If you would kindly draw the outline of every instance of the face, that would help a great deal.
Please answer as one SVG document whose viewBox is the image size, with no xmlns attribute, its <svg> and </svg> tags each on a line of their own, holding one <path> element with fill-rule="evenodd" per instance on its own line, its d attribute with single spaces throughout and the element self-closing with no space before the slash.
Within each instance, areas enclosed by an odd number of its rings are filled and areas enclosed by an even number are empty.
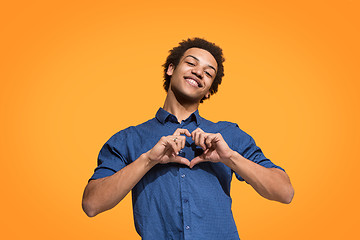
<svg viewBox="0 0 360 240">
<path fill-rule="evenodd" d="M 203 49 L 197 48 L 189 48 L 184 54 L 181 58 L 176 68 L 171 63 L 168 68 L 167 73 L 171 78 L 170 82 L 169 91 L 171 91 L 179 98 L 183 100 L 195 102 L 199 102 L 204 96 L 209 98 L 210 94 L 209 90 L 215 78 L 217 70 L 217 63 L 214 57 L 207 51 Z"/>
</svg>

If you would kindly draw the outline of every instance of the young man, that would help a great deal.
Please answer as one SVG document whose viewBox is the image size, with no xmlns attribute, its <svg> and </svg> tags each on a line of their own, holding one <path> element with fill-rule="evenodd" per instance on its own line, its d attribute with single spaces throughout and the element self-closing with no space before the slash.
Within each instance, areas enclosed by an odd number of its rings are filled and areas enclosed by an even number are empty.
<svg viewBox="0 0 360 240">
<path fill-rule="evenodd" d="M 263 155 L 261 149 L 255 145 L 254 140 L 234 123 L 226 122 L 213 123 L 201 117 L 198 111 L 199 104 L 216 92 L 223 76 L 223 61 L 222 50 L 214 44 L 202 39 L 194 38 L 181 42 L 178 46 L 171 50 L 164 67 L 165 80 L 164 85 L 167 95 L 163 108 L 159 109 L 154 118 L 142 124 L 122 130 L 110 138 L 100 151 L 98 159 L 98 166 L 85 189 L 83 199 L 83 208 L 87 215 L 92 217 L 115 206 L 132 190 L 133 210 L 136 230 L 143 239 L 239 239 L 231 209 L 230 184 L 234 172 L 238 180 L 245 180 L 264 198 L 290 204 L 294 192 L 287 174 Z"/>
</svg>

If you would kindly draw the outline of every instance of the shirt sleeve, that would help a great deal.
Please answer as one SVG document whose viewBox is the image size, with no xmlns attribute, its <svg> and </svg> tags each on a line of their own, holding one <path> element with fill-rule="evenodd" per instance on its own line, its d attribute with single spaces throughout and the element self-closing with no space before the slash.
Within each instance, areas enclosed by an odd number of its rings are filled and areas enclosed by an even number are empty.
<svg viewBox="0 0 360 240">
<path fill-rule="evenodd" d="M 236 124 L 236 129 L 235 132 L 239 133 L 235 135 L 234 134 L 233 150 L 237 151 L 240 154 L 247 159 L 264 167 L 269 168 L 277 168 L 285 172 L 286 171 L 282 168 L 276 165 L 267 158 L 265 156 L 260 148 L 256 144 L 253 138 L 249 135 L 243 131 Z M 240 175 L 235 172 L 235 174 L 238 180 L 243 181 L 245 180 L 240 176 Z"/>
<path fill-rule="evenodd" d="M 122 130 L 111 137 L 103 146 L 99 153 L 98 158 L 98 165 L 94 171 L 94 173 L 88 181 L 113 175 L 115 173 L 123 168 L 129 164 L 128 157 L 128 145 L 127 141 L 128 141 L 127 135 L 125 130 Z"/>
</svg>

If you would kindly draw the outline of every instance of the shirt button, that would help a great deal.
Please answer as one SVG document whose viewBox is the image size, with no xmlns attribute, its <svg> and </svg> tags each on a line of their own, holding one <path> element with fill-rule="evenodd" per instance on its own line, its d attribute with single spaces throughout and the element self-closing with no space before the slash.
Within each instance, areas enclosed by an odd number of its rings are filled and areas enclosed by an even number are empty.
<svg viewBox="0 0 360 240">
<path fill-rule="evenodd" d="M 185 230 L 189 230 L 190 228 L 191 227 L 187 225 L 185 228 L 187 229 Z"/>
<path fill-rule="evenodd" d="M 182 174 L 181 177 L 184 178 L 185 176 L 185 174 Z"/>
</svg>

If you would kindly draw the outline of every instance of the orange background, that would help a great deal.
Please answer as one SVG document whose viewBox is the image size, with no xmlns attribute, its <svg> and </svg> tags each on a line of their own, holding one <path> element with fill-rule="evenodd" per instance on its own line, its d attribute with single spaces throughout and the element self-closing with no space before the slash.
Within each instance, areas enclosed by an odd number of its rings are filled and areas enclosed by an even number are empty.
<svg viewBox="0 0 360 240">
<path fill-rule="evenodd" d="M 359 147 L 359 74 L 359 1 L 213 1 L 202 1 L 104 1 L 98 4 L 87 1 L 11 1 L 1 4 L 0 16 L 1 132 L 0 136 L 1 164 L 1 232 L 4 239 L 139 239 L 133 224 L 131 202 L 129 194 L 116 208 L 92 218 L 87 218 L 80 207 L 83 190 L 96 165 L 98 152 L 107 139 L 116 132 L 130 125 L 136 125 L 152 117 L 165 98 L 165 92 L 162 87 L 162 67 L 169 50 L 184 38 L 199 36 L 214 42 L 223 48 L 225 56 L 225 76 L 217 94 L 200 106 L 200 114 L 214 121 L 225 120 L 237 122 L 242 129 L 252 135 L 267 157 L 287 170 L 295 189 L 295 198 L 289 206 L 263 199 L 247 184 L 233 180 L 232 191 L 234 216 L 242 239 L 355 239 L 360 237 L 358 229 L 359 203 L 358 189 Z"/>
</svg>

